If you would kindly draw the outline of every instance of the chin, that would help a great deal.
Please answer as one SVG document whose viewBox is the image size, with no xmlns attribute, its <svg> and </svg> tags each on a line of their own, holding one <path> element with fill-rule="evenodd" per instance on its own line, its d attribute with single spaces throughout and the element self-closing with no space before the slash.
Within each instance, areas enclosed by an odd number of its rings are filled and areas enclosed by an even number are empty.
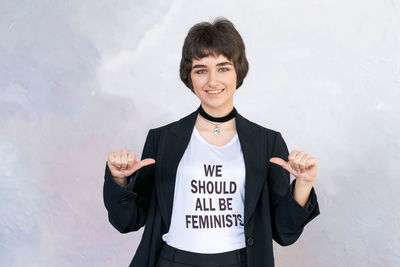
<svg viewBox="0 0 400 267">
<path fill-rule="evenodd" d="M 213 109 L 217 109 L 221 108 L 227 104 L 224 102 L 216 102 L 204 101 L 200 102 L 205 106 L 206 106 Z"/>
</svg>

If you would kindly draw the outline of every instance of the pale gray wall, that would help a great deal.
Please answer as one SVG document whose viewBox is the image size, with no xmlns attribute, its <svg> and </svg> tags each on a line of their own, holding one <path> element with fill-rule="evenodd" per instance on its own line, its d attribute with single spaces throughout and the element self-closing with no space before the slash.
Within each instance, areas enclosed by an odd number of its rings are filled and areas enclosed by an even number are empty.
<svg viewBox="0 0 400 267">
<path fill-rule="evenodd" d="M 102 198 L 103 177 L 107 153 L 124 148 L 134 149 L 140 157 L 147 129 L 171 122 L 193 111 L 200 102 L 179 80 L 178 69 L 183 40 L 191 25 L 218 16 L 225 16 L 234 23 L 245 41 L 251 70 L 235 97 L 235 105 L 241 114 L 264 126 L 281 132 L 290 149 L 304 150 L 319 159 L 319 172 L 315 186 L 322 214 L 307 226 L 297 243 L 288 247 L 274 246 L 277 266 L 335 267 L 340 266 L 400 266 L 400 245 L 399 176 L 400 124 L 398 107 L 400 102 L 400 1 L 347 0 L 263 1 L 77 1 L 30 1 L 0 0 L 0 11 L 0 248 L 0 266 L 127 266 L 136 250 L 142 231 L 122 235 L 109 225 Z"/>
</svg>

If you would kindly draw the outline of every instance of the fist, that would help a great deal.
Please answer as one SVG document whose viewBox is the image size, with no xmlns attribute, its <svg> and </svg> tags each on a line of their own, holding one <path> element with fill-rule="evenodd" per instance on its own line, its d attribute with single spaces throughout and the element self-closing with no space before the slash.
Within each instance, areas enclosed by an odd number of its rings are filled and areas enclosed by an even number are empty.
<svg viewBox="0 0 400 267">
<path fill-rule="evenodd" d="M 154 164 L 155 160 L 151 158 L 147 158 L 140 161 L 136 161 L 136 155 L 133 150 L 129 150 L 123 149 L 124 150 L 109 153 L 108 157 L 107 162 L 108 167 L 115 182 L 124 187 L 127 183 L 127 177 L 128 177 L 141 168 L 147 165 Z"/>
<path fill-rule="evenodd" d="M 298 179 L 297 181 L 311 186 L 314 182 L 317 174 L 318 164 L 317 159 L 303 151 L 293 150 L 288 157 L 288 162 L 280 158 L 276 157 L 271 158 L 270 161 L 271 162 L 279 165 L 288 171 Z"/>
</svg>

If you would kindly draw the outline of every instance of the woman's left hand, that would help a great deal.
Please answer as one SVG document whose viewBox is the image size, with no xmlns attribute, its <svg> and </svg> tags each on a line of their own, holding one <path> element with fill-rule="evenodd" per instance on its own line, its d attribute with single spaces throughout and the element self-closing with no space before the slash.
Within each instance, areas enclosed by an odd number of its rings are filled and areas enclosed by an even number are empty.
<svg viewBox="0 0 400 267">
<path fill-rule="evenodd" d="M 280 158 L 276 157 L 270 158 L 270 162 L 277 164 L 281 166 L 292 174 L 297 178 L 297 183 L 299 182 L 304 185 L 312 186 L 315 180 L 317 173 L 317 159 L 306 153 L 302 151 L 293 150 L 288 157 L 289 161 L 287 162 Z"/>
</svg>

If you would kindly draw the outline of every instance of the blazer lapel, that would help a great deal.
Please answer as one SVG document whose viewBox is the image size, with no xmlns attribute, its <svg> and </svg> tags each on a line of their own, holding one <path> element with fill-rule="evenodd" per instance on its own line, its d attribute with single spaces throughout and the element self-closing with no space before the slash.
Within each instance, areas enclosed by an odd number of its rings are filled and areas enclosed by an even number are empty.
<svg viewBox="0 0 400 267">
<path fill-rule="evenodd" d="M 171 219 L 175 186 L 176 173 L 179 162 L 183 155 L 190 140 L 198 112 L 196 111 L 181 119 L 169 129 L 161 139 L 160 148 L 160 157 L 157 171 L 156 186 L 160 209 L 162 217 L 168 229 L 169 229 Z M 261 174 L 266 174 L 263 170 L 263 164 L 267 164 L 267 159 L 262 158 L 262 149 L 265 142 L 262 137 L 260 131 L 256 131 L 256 126 L 238 113 L 236 114 L 236 127 L 243 154 L 246 169 L 245 172 L 246 177 L 245 188 L 244 223 L 248 221 L 255 208 L 265 177 Z"/>
<path fill-rule="evenodd" d="M 254 211 L 258 198 L 263 186 L 263 184 L 266 178 L 264 169 L 268 162 L 262 153 L 266 143 L 261 131 L 256 131 L 257 129 L 256 125 L 245 118 L 238 113 L 236 117 L 236 127 L 239 139 L 243 154 L 246 169 L 245 172 L 245 192 L 244 215 L 244 224 L 246 224 Z"/>
<path fill-rule="evenodd" d="M 181 119 L 168 130 L 166 131 L 166 135 L 161 138 L 161 149 L 159 153 L 161 154 L 159 162 L 159 171 L 156 177 L 156 186 L 161 214 L 167 228 L 169 228 L 172 212 L 173 201 L 177 168 L 182 157 L 190 140 L 198 112 L 196 111 Z"/>
</svg>

